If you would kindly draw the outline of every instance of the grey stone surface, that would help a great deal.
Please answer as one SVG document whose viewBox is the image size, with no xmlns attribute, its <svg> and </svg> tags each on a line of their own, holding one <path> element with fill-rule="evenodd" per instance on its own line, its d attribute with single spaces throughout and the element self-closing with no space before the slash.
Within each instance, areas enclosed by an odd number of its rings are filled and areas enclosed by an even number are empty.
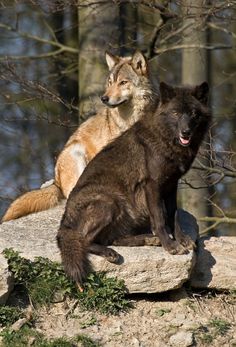
<svg viewBox="0 0 236 347">
<path fill-rule="evenodd" d="M 170 346 L 182 347 L 186 347 L 194 345 L 193 344 L 193 333 L 191 332 L 182 331 L 178 331 L 177 333 L 171 336 L 169 342 Z"/>
<path fill-rule="evenodd" d="M 14 280 L 12 275 L 8 270 L 8 266 L 7 261 L 4 257 L 4 256 L 0 254 L 0 305 L 4 305 L 6 302 L 10 292 L 12 289 L 14 284 Z"/>
<path fill-rule="evenodd" d="M 124 259 L 123 263 L 119 265 L 112 264 L 100 257 L 91 254 L 90 258 L 95 271 L 106 271 L 108 276 L 116 276 L 125 280 L 128 291 L 132 293 L 147 292 L 145 293 L 161 292 L 181 287 L 188 278 L 195 262 L 194 252 L 184 255 L 171 255 L 165 251 L 160 247 L 114 247 Z M 20 251 L 22 256 L 32 259 L 36 256 L 46 257 L 54 261 L 60 261 L 60 255 L 55 240 L 55 238 L 62 214 L 64 210 L 63 204 L 55 208 L 45 211 L 27 216 L 14 221 L 10 221 L 0 225 L 0 252 L 5 248 L 11 247 L 16 250 Z M 180 210 L 180 221 L 184 231 L 191 234 L 193 239 L 196 240 L 198 232 L 198 227 L 196 223 L 195 218 L 186 212 Z"/>
<path fill-rule="evenodd" d="M 199 241 L 197 256 L 197 260 L 196 265 L 192 273 L 191 280 L 191 286 L 198 288 L 213 288 L 221 290 L 231 290 L 236 289 L 236 237 L 226 237 L 221 237 L 201 238 Z"/>
</svg>

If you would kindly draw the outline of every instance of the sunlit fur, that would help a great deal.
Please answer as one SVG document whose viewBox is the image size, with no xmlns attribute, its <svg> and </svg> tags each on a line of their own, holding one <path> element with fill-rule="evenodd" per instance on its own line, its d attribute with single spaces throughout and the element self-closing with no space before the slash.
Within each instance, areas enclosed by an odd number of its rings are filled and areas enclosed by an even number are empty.
<svg viewBox="0 0 236 347">
<path fill-rule="evenodd" d="M 54 182 L 47 187 L 29 192 L 23 195 L 12 203 L 1 221 L 6 221 L 17 218 L 35 212 L 45 210 L 57 205 L 62 198 L 67 198 L 72 190 L 87 164 L 105 145 L 118 136 L 136 122 L 144 112 L 155 107 L 158 100 L 157 92 L 151 82 L 147 63 L 144 57 L 140 52 L 136 52 L 132 57 L 125 58 L 114 56 L 106 52 L 106 58 L 109 69 L 110 69 L 107 80 L 105 93 L 111 98 L 112 103 L 106 103 L 107 107 L 105 107 L 99 112 L 95 116 L 91 117 L 81 125 L 69 139 L 59 156 L 55 168 L 55 175 Z M 129 82 L 121 88 L 119 84 L 123 80 L 128 80 Z M 124 98 L 125 96 L 125 102 L 120 105 L 116 102 Z"/>
</svg>

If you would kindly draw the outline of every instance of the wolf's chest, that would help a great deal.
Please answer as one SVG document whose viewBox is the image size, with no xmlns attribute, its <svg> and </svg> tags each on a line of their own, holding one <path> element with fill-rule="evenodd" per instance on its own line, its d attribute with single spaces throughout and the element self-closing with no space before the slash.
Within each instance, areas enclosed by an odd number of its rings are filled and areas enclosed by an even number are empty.
<svg viewBox="0 0 236 347">
<path fill-rule="evenodd" d="M 166 170 L 170 175 L 177 176 L 181 177 L 183 175 L 188 171 L 191 165 L 194 158 L 194 155 L 188 150 L 184 151 L 186 152 L 180 152 L 182 151 L 176 152 L 172 152 L 172 153 L 167 159 L 166 166 Z"/>
</svg>

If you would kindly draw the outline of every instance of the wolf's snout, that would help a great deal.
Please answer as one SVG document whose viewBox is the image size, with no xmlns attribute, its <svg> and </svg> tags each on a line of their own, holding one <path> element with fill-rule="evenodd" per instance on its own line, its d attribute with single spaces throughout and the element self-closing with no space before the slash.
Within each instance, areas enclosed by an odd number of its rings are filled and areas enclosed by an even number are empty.
<svg viewBox="0 0 236 347">
<path fill-rule="evenodd" d="M 101 97 L 101 101 L 106 104 L 109 100 L 109 97 L 105 95 L 104 95 L 102 96 Z"/>
<path fill-rule="evenodd" d="M 181 134 L 184 136 L 189 137 L 191 133 L 190 129 L 188 128 L 183 130 L 182 129 Z"/>
</svg>

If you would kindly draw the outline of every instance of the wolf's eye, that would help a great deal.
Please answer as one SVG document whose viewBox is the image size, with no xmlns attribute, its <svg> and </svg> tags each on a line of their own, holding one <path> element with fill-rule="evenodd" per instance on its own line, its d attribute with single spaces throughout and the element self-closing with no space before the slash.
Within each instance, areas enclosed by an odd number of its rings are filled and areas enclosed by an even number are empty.
<svg viewBox="0 0 236 347">
<path fill-rule="evenodd" d="M 108 85 L 109 87 L 112 83 L 111 79 L 109 79 L 108 81 Z"/>
<path fill-rule="evenodd" d="M 124 85 L 128 83 L 129 82 L 124 80 L 120 82 L 119 85 Z"/>
</svg>

